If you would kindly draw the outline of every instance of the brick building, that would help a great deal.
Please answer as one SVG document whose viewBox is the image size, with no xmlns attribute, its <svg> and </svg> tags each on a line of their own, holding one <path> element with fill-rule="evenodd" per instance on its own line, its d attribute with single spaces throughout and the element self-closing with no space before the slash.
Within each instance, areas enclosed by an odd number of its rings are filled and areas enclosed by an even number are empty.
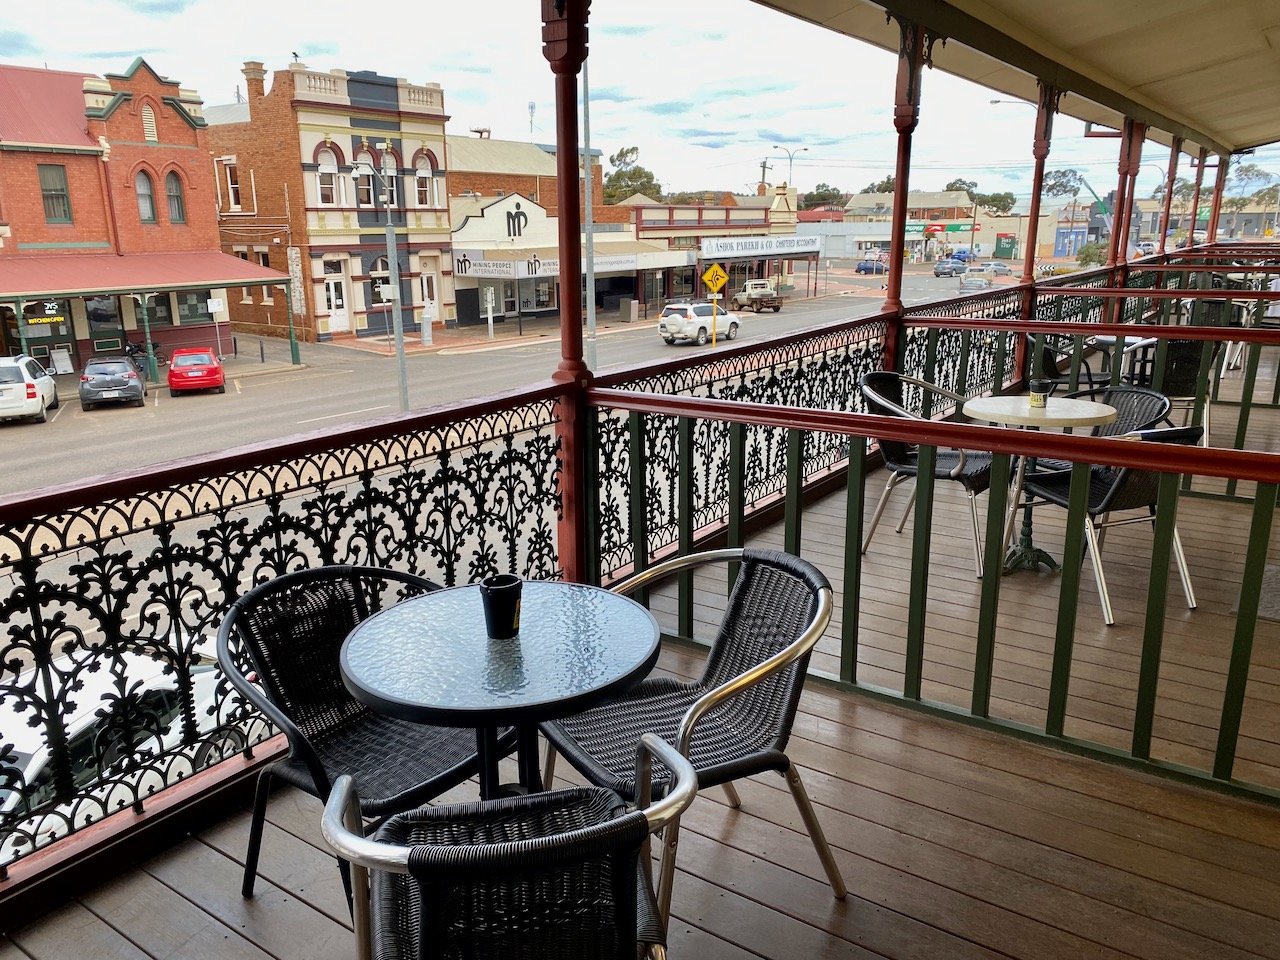
<svg viewBox="0 0 1280 960">
<path fill-rule="evenodd" d="M 245 62 L 247 102 L 208 108 L 222 249 L 236 256 L 290 272 L 294 322 L 307 340 L 384 335 L 393 328 L 393 310 L 399 309 L 405 330 L 418 330 L 425 313 L 439 323 L 453 319 L 455 309 L 450 251 L 443 92 L 438 84 L 417 85 L 371 72 L 314 71 L 299 62 L 274 72 L 269 92 L 263 63 Z M 282 335 L 288 306 L 268 292 L 246 291 L 231 304 L 233 322 L 239 330 Z M 400 285 L 398 296 L 391 290 L 384 200 L 389 202 Z"/>
<path fill-rule="evenodd" d="M 167 346 L 212 343 L 218 335 L 213 321 L 227 317 L 215 307 L 229 284 L 278 284 L 284 277 L 219 253 L 213 183 L 200 98 L 136 59 L 124 73 L 102 76 L 0 65 L 0 341 L 8 353 L 30 353 L 63 373 L 76 370 L 93 354 L 119 351 L 128 335 L 140 330 Z"/>
</svg>

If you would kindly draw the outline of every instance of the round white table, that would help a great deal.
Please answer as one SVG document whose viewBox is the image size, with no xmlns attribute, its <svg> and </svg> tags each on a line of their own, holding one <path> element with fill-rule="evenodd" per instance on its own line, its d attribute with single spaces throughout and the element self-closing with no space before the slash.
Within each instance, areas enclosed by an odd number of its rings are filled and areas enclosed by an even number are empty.
<svg viewBox="0 0 1280 960">
<path fill-rule="evenodd" d="M 1002 425 L 1019 427 L 1024 429 L 1093 427 L 1112 423 L 1118 415 L 1116 409 L 1108 404 L 1074 398 L 1048 397 L 1045 407 L 1032 407 L 1026 395 L 978 397 L 967 401 L 962 408 L 966 416 Z M 1024 505 L 1024 514 L 1018 544 L 1008 547 L 1023 488 L 1028 457 L 1019 457 L 1013 492 L 1010 498 L 1010 513 L 1005 528 L 1004 545 L 1006 549 L 1004 572 L 1008 573 L 1020 569 L 1037 569 L 1042 564 L 1055 571 L 1058 565 L 1049 554 L 1033 545 L 1031 511 L 1030 504 Z"/>
</svg>

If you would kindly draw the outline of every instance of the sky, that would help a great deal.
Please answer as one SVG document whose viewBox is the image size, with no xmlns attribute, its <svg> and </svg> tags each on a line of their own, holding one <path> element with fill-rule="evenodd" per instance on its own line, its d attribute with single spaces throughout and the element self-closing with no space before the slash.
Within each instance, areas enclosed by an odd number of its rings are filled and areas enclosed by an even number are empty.
<svg viewBox="0 0 1280 960">
<path fill-rule="evenodd" d="M 623 147 L 638 147 L 638 160 L 668 192 L 706 189 L 754 194 L 764 161 L 768 183 L 791 182 L 802 194 L 823 183 L 853 193 L 893 173 L 896 141 L 892 118 L 896 56 L 742 0 L 594 0 L 589 27 L 590 143 L 606 159 Z M 121 72 L 138 56 L 212 105 L 232 102 L 243 89 L 242 62 L 260 59 L 269 71 L 285 68 L 296 56 L 311 69 L 371 70 L 417 83 L 438 82 L 443 88 L 450 136 L 467 136 L 472 128 L 489 127 L 494 138 L 554 142 L 554 78 L 541 52 L 540 0 L 470 0 L 466 3 L 364 4 L 328 0 L 5 0 L 0 5 L 0 60 L 11 64 L 98 73 Z M 1000 94 L 936 70 L 925 70 L 920 123 L 914 137 L 911 188 L 937 191 L 956 176 L 975 181 L 980 192 L 1013 192 L 1023 207 L 1030 190 L 1033 105 L 989 102 Z M 1099 195 L 1116 188 L 1118 139 L 1085 139 L 1081 122 L 1059 116 L 1047 169 L 1077 169 Z M 1146 143 L 1137 196 L 1148 197 L 1167 169 L 1168 148 Z M 1280 177 L 1280 149 L 1267 148 L 1251 159 Z M 1179 174 L 1194 176 L 1184 159 Z"/>
</svg>

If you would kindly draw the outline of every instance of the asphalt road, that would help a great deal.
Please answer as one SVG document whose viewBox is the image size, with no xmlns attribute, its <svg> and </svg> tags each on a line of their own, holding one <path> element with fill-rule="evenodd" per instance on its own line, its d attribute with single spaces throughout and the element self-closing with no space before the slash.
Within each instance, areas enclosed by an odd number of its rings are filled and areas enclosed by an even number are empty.
<svg viewBox="0 0 1280 960">
<path fill-rule="evenodd" d="M 396 368 L 392 356 L 326 344 L 302 344 L 303 368 L 279 366 L 288 360 L 286 344 L 268 340 L 265 345 L 274 372 L 262 374 L 256 338 L 241 338 L 241 348 L 252 355 L 229 361 L 227 394 L 200 394 L 171 398 L 166 387 L 151 388 L 145 408 L 105 406 L 86 412 L 78 407 L 75 376 L 59 377 L 60 408 L 50 412 L 48 423 L 0 422 L 0 497 L 172 460 L 222 452 L 235 447 L 392 415 L 398 411 Z M 549 329 L 546 334 L 408 357 L 410 407 L 416 409 L 457 402 L 546 380 L 559 360 L 559 338 Z M 746 314 L 738 342 L 751 342 L 832 321 L 877 313 L 882 300 L 881 277 L 855 277 L 852 272 L 833 271 L 825 279 L 826 297 L 789 303 L 780 313 Z M 670 358 L 686 351 L 711 351 L 712 346 L 667 345 L 657 336 L 654 320 L 607 326 L 597 338 L 598 370 Z M 909 273 L 904 281 L 904 300 L 908 305 L 956 295 L 959 280 Z"/>
</svg>

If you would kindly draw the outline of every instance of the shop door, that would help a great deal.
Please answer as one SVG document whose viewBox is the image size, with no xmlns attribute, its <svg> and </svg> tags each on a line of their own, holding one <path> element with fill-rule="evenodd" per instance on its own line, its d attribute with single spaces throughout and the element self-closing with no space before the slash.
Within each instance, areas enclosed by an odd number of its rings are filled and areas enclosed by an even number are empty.
<svg viewBox="0 0 1280 960">
<path fill-rule="evenodd" d="M 350 328 L 350 323 L 345 294 L 345 285 L 343 276 L 329 274 L 325 276 L 326 302 L 329 315 L 329 333 L 349 332 Z"/>
</svg>

